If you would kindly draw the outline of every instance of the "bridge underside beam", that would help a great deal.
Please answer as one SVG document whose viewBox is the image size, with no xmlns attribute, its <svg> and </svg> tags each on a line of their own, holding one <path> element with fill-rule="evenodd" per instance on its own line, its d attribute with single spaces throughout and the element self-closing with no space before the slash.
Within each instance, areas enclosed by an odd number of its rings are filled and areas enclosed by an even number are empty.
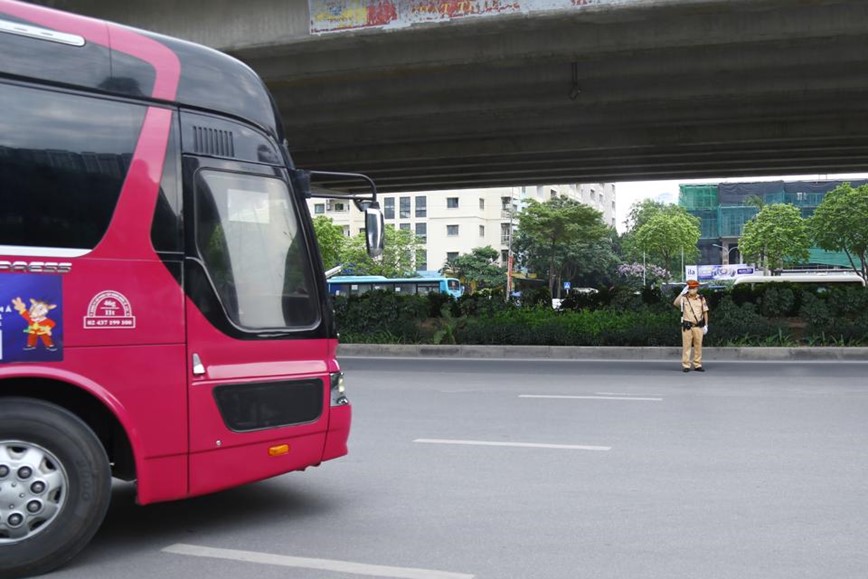
<svg viewBox="0 0 868 579">
<path fill-rule="evenodd" d="M 367 172 L 387 191 L 523 184 L 868 171 L 868 3 L 863 0 L 651 0 L 552 13 L 478 18 L 387 31 L 375 30 L 309 36 L 307 0 L 257 0 L 248 6 L 229 0 L 195 0 L 179 5 L 169 0 L 133 5 L 103 0 L 45 0 L 102 16 L 211 44 L 249 63 L 268 83 L 283 118 L 294 159 L 300 167 Z"/>
<path fill-rule="evenodd" d="M 386 191 L 565 182 L 849 172 L 868 169 L 868 45 L 861 22 L 868 21 L 868 4 L 859 2 L 786 3 L 756 0 L 750 3 L 707 3 L 702 10 L 671 6 L 577 17 L 507 19 L 487 25 L 453 26 L 386 34 L 323 38 L 307 53 L 302 45 L 286 46 L 267 54 L 259 49 L 238 53 L 264 76 L 285 119 L 290 147 L 299 166 L 369 172 Z M 575 80 L 580 93 L 570 96 Z"/>
</svg>

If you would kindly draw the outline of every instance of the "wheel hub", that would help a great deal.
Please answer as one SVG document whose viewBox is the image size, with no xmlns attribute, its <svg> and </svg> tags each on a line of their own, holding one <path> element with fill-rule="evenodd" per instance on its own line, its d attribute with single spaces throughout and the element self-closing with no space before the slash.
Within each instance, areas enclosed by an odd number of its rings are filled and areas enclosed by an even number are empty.
<svg viewBox="0 0 868 579">
<path fill-rule="evenodd" d="M 49 527 L 63 508 L 69 491 L 69 480 L 65 468 L 53 453 L 36 444 L 19 441 L 0 440 L 0 544 L 14 544 L 29 538 Z"/>
</svg>

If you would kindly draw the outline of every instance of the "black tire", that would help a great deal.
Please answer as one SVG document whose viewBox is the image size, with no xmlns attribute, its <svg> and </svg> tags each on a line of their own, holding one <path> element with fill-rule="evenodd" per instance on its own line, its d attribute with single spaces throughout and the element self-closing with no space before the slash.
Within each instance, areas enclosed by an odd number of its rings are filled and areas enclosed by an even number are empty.
<svg viewBox="0 0 868 579">
<path fill-rule="evenodd" d="M 111 497 L 111 470 L 104 448 L 92 430 L 74 414 L 56 405 L 39 400 L 23 398 L 0 398 L 0 449 L 16 446 L 10 440 L 41 448 L 54 456 L 65 472 L 68 483 L 62 505 L 50 521 L 46 522 L 39 531 L 12 542 L 0 540 L 0 579 L 28 577 L 48 572 L 66 563 L 82 550 L 92 538 L 104 519 Z M 0 480 L 0 485 L 10 484 L 8 475 L 6 483 Z"/>
</svg>

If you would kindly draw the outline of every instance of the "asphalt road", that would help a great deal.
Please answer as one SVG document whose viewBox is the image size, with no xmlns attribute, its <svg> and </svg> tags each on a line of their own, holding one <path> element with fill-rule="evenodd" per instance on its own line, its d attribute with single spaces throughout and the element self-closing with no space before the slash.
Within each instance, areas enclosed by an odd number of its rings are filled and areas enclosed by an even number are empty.
<svg viewBox="0 0 868 579">
<path fill-rule="evenodd" d="M 89 549 L 52 578 L 258 578 L 333 579 L 372 576 L 428 579 L 589 578 L 864 578 L 868 573 L 868 364 L 706 362 L 708 373 L 681 374 L 678 362 L 600 362 L 343 359 L 355 415 L 349 456 L 316 468 L 212 496 L 143 508 L 134 506 L 131 485 L 117 485 L 107 521 Z"/>
</svg>

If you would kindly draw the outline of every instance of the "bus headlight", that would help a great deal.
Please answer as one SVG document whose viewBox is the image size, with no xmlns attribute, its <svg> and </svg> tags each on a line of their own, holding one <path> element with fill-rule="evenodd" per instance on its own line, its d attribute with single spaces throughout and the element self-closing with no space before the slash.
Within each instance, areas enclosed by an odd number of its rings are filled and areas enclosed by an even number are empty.
<svg viewBox="0 0 868 579">
<path fill-rule="evenodd" d="M 349 404 L 349 401 L 345 395 L 344 374 L 341 372 L 330 373 L 331 391 L 331 406 L 339 406 Z"/>
</svg>

